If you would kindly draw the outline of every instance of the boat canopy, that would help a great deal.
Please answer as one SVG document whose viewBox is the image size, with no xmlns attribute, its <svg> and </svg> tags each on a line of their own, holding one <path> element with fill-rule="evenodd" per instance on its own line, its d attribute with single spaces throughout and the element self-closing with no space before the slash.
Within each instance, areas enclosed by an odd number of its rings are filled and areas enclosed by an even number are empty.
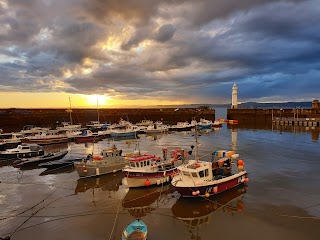
<svg viewBox="0 0 320 240">
<path fill-rule="evenodd" d="M 152 159 L 158 160 L 159 159 L 160 161 L 160 158 L 156 158 L 155 155 L 144 154 L 144 155 L 134 157 L 130 157 L 128 160 L 130 161 L 128 162 L 138 162 L 147 160 Z"/>
</svg>

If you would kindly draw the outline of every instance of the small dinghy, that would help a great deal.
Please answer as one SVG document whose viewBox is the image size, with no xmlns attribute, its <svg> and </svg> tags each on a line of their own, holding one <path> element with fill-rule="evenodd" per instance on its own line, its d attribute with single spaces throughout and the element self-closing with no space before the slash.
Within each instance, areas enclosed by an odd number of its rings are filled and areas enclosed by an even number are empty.
<svg viewBox="0 0 320 240">
<path fill-rule="evenodd" d="M 123 240 L 146 240 L 147 238 L 147 227 L 145 223 L 142 220 L 138 219 L 131 223 L 123 230 L 122 239 Z"/>
</svg>

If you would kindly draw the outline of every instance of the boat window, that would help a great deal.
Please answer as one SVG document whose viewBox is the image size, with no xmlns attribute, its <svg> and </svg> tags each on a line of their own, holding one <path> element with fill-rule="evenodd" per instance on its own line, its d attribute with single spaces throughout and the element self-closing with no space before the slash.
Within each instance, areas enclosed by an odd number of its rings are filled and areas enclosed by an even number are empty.
<svg viewBox="0 0 320 240">
<path fill-rule="evenodd" d="M 136 162 L 136 167 L 139 167 L 139 162 Z"/>
<path fill-rule="evenodd" d="M 150 164 L 150 161 L 147 161 L 147 166 L 151 165 Z"/>
<path fill-rule="evenodd" d="M 134 162 L 130 162 L 130 167 L 135 167 L 135 163 Z"/>
<path fill-rule="evenodd" d="M 143 162 L 140 162 L 140 167 L 143 167 Z"/>
<path fill-rule="evenodd" d="M 209 176 L 209 172 L 208 169 L 205 169 L 205 176 L 208 177 Z"/>
<path fill-rule="evenodd" d="M 196 172 L 192 172 L 191 175 L 192 173 L 192 177 L 197 178 L 198 178 L 198 176 Z"/>
<path fill-rule="evenodd" d="M 189 172 L 183 171 L 183 173 L 182 171 L 183 175 L 188 176 L 190 176 Z"/>
<path fill-rule="evenodd" d="M 202 178 L 206 175 L 204 175 L 204 171 L 199 171 L 199 175 L 201 179 Z"/>
<path fill-rule="evenodd" d="M 144 166 L 146 166 L 147 165 L 145 160 L 144 162 Z"/>
</svg>

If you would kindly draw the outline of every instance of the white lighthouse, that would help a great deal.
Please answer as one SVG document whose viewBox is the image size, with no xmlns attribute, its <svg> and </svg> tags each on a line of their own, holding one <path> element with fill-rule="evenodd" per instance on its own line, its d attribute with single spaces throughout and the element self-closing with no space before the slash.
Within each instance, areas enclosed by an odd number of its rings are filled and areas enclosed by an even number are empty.
<svg viewBox="0 0 320 240">
<path fill-rule="evenodd" d="M 235 83 L 232 88 L 232 104 L 231 108 L 233 109 L 237 109 L 238 107 L 237 94 L 238 88 Z"/>
</svg>

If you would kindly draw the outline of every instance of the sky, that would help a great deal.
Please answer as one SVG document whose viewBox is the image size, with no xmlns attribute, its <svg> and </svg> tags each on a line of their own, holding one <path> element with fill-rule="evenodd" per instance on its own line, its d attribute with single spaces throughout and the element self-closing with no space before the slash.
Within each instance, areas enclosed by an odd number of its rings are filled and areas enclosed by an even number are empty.
<svg viewBox="0 0 320 240">
<path fill-rule="evenodd" d="M 263 102 L 310 101 L 320 98 L 320 6 L 319 0 L 193 0 L 44 0 L 0 0 L 0 108 L 17 107 L 41 107 L 45 108 L 64 107 L 92 107 L 99 106 L 104 107 L 143 106 L 177 104 L 208 104 L 231 103 L 232 86 L 235 82 L 238 87 L 238 101 L 243 102 L 252 101 Z"/>
</svg>

